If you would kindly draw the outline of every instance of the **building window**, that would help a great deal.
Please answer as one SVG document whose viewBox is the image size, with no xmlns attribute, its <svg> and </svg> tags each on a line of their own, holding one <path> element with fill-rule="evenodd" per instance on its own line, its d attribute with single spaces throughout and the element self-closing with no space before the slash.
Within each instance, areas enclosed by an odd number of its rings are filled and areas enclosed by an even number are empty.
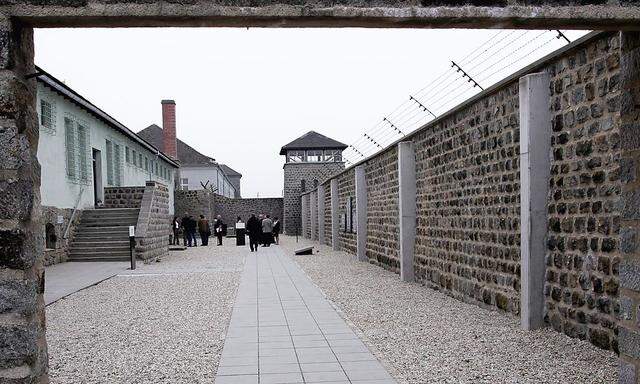
<svg viewBox="0 0 640 384">
<path fill-rule="evenodd" d="M 149 160 L 146 156 L 144 159 L 144 170 L 147 171 L 149 170 Z"/>
<path fill-rule="evenodd" d="M 314 188 L 315 189 L 319 188 L 318 187 L 318 180 L 316 179 L 315 178 L 313 182 Z"/>
<path fill-rule="evenodd" d="M 47 223 L 45 226 L 45 245 L 46 249 L 56 249 L 57 236 L 56 235 L 55 230 L 55 226 L 51 223 Z"/>
<path fill-rule="evenodd" d="M 66 163 L 67 176 L 72 179 L 76 179 L 76 158 L 75 135 L 75 126 L 73 120 L 65 116 L 64 122 L 65 126 L 65 141 Z"/>
<path fill-rule="evenodd" d="M 185 191 L 187 191 L 189 190 L 188 185 L 188 178 L 181 178 L 181 189 Z"/>
<path fill-rule="evenodd" d="M 287 162 L 304 162 L 305 160 L 305 152 L 303 151 L 297 151 L 291 150 L 293 151 L 288 151 L 287 156 Z"/>
<path fill-rule="evenodd" d="M 159 173 L 159 166 L 158 162 L 155 162 L 155 175 L 157 176 L 161 175 Z"/>
<path fill-rule="evenodd" d="M 125 146 L 125 160 L 127 164 L 130 164 L 131 162 L 131 157 L 130 148 L 127 146 Z"/>
<path fill-rule="evenodd" d="M 55 104 L 46 100 L 42 99 L 40 101 L 40 122 L 41 128 L 50 133 L 55 133 L 55 125 L 56 117 Z"/>
<path fill-rule="evenodd" d="M 78 122 L 71 116 L 64 117 L 65 133 L 65 153 L 66 173 L 68 178 L 75 181 L 89 182 L 89 162 L 88 158 L 89 144 L 89 130 L 88 126 L 82 123 Z"/>
<path fill-rule="evenodd" d="M 122 161 L 121 146 L 118 144 L 113 142 L 112 140 L 106 139 L 106 152 L 107 174 L 107 184 L 113 186 L 120 186 L 122 183 Z"/>
<path fill-rule="evenodd" d="M 143 156 L 140 152 L 138 155 L 138 166 L 141 168 L 143 168 Z"/>
<path fill-rule="evenodd" d="M 307 158 L 307 162 L 320 162 L 324 161 L 324 157 L 323 152 L 322 150 L 309 150 L 307 151 L 306 152 Z"/>
<path fill-rule="evenodd" d="M 306 192 L 306 180 L 301 180 L 300 187 L 301 192 Z"/>
<path fill-rule="evenodd" d="M 324 161 L 329 162 L 342 162 L 342 151 L 340 150 L 325 150 L 324 153 Z"/>
</svg>

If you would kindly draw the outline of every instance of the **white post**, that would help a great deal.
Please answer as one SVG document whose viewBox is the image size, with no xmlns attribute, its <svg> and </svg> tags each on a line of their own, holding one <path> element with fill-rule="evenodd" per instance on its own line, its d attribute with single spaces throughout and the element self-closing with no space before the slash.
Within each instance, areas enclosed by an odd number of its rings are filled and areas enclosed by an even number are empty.
<svg viewBox="0 0 640 384">
<path fill-rule="evenodd" d="M 521 327 L 526 330 L 536 329 L 543 326 L 545 261 L 547 225 L 547 200 L 550 171 L 550 148 L 551 122 L 549 92 L 550 77 L 545 73 L 536 73 L 521 77 L 519 81 L 520 129 L 521 225 Z"/>
<path fill-rule="evenodd" d="M 318 236 L 318 240 L 320 244 L 324 244 L 325 240 L 325 185 L 319 185 L 317 191 L 317 216 Z"/>
<path fill-rule="evenodd" d="M 316 203 L 317 197 L 317 193 L 318 192 L 314 191 L 310 193 L 310 197 L 309 202 L 311 218 L 311 240 L 316 240 L 317 238 L 317 201 Z"/>
<path fill-rule="evenodd" d="M 399 210 L 400 274 L 401 280 L 408 282 L 414 281 L 414 253 L 416 229 L 416 187 L 415 158 L 413 142 L 407 141 L 398 143 L 398 167 L 399 189 Z"/>
<path fill-rule="evenodd" d="M 332 245 L 332 249 L 336 251 L 339 249 L 338 235 L 339 231 L 339 207 L 338 184 L 338 180 L 338 178 L 331 179 L 330 185 L 331 201 L 331 225 Z"/>
<path fill-rule="evenodd" d="M 367 216 L 367 191 L 364 165 L 358 165 L 355 169 L 355 183 L 356 203 L 357 235 L 356 233 L 357 245 L 357 260 L 362 261 L 367 261 L 366 250 L 366 237 L 367 235 L 366 230 L 367 222 L 366 224 Z"/>
</svg>

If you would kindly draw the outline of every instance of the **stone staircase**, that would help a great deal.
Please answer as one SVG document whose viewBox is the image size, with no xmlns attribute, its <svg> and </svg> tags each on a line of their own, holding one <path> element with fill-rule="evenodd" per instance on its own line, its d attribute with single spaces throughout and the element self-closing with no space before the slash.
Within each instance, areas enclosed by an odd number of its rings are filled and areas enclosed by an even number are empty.
<svg viewBox="0 0 640 384">
<path fill-rule="evenodd" d="M 126 261 L 130 260 L 128 229 L 130 225 L 137 225 L 139 209 L 135 208 L 104 208 L 102 209 L 91 209 L 83 210 L 80 222 L 76 229 L 75 234 L 69 250 L 69 261 Z"/>
</svg>

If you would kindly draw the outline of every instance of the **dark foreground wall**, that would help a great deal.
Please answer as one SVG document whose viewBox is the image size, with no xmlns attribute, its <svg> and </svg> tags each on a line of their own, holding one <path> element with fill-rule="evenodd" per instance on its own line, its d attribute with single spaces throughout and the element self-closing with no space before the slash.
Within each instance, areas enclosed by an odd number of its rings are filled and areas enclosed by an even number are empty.
<svg viewBox="0 0 640 384">
<path fill-rule="evenodd" d="M 461 300 L 519 315 L 522 309 L 521 216 L 519 78 L 529 73 L 548 73 L 550 110 L 549 133 L 550 176 L 548 180 L 546 253 L 536 255 L 545 266 L 543 301 L 545 323 L 570 336 L 587 340 L 600 347 L 638 358 L 638 333 L 629 329 L 638 329 L 640 267 L 635 257 L 625 262 L 625 253 L 637 253 L 638 235 L 635 223 L 621 233 L 621 217 L 638 218 L 638 193 L 629 193 L 624 210 L 621 198 L 624 184 L 637 183 L 638 154 L 622 159 L 622 147 L 638 147 L 638 94 L 625 96 L 636 102 L 627 102 L 627 126 L 621 123 L 626 111 L 620 84 L 625 76 L 637 85 L 640 70 L 637 43 L 625 66 L 621 65 L 620 33 L 602 33 L 579 41 L 571 47 L 555 53 L 477 96 L 402 140 L 413 143 L 415 167 L 415 250 L 411 258 L 416 280 Z M 368 261 L 394 271 L 400 269 L 398 147 L 393 145 L 357 165 L 364 168 L 366 184 L 366 219 L 365 250 Z M 358 234 L 343 225 L 349 199 L 356 205 L 355 171 L 353 166 L 338 175 L 339 249 L 356 255 Z M 331 229 L 330 195 L 318 225 Z M 308 222 L 318 208 L 308 204 L 302 218 Z M 636 133 L 624 136 L 633 126 Z M 307 228 L 306 236 L 316 235 Z M 329 190 L 329 180 L 323 184 Z"/>
</svg>

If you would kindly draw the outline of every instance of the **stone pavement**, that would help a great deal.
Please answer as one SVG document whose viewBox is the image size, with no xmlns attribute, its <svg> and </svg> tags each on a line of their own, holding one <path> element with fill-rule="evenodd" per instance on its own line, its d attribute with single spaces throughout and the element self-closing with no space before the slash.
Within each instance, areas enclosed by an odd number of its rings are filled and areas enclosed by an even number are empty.
<svg viewBox="0 0 640 384">
<path fill-rule="evenodd" d="M 45 291 L 44 295 L 45 305 L 48 305 L 60 299 L 87 287 L 91 286 L 125 271 L 130 267 L 130 262 L 67 262 L 50 266 L 45 268 Z"/>
<path fill-rule="evenodd" d="M 365 345 L 349 327 L 324 297 L 320 291 L 290 258 L 286 257 L 281 247 L 273 246 L 248 255 L 241 280 L 216 377 L 216 384 L 282 384 L 286 383 L 365 384 L 391 384 L 396 383 Z"/>
</svg>

